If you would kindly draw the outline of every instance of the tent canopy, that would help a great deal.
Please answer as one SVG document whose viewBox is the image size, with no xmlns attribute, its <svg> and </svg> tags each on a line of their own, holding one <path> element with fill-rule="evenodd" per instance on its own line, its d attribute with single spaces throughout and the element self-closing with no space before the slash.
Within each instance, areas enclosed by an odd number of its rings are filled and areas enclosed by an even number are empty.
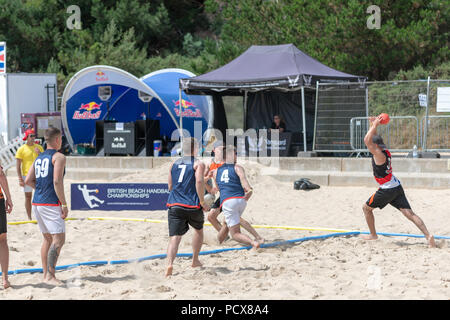
<svg viewBox="0 0 450 320">
<path fill-rule="evenodd" d="M 180 109 L 179 86 L 179 79 L 187 76 L 192 77 L 196 75 L 184 69 L 173 68 L 169 68 L 156 71 L 146 75 L 140 79 L 144 83 L 154 90 L 157 99 L 152 99 L 150 103 L 150 117 L 153 119 L 159 119 L 164 123 L 170 123 L 169 119 L 164 119 L 164 115 L 168 113 L 164 110 L 169 110 L 178 124 L 180 124 L 180 114 L 183 118 L 182 125 L 183 129 L 188 130 L 193 137 L 195 131 L 195 126 L 199 126 L 202 134 L 209 128 L 213 127 L 214 112 L 213 99 L 209 96 L 200 96 L 198 95 L 192 96 L 182 93 L 181 98 L 182 101 Z M 172 123 L 172 128 L 163 134 L 170 138 L 172 133 L 177 128 Z"/>
<path fill-rule="evenodd" d="M 292 44 L 283 44 L 285 45 L 263 46 L 253 45 L 241 55 L 222 67 L 205 74 L 192 78 L 180 80 L 180 88 L 189 94 L 207 94 L 220 93 L 224 95 L 242 95 L 244 91 L 277 90 L 285 91 L 298 90 L 303 86 L 315 86 L 315 82 L 346 81 L 354 82 L 364 81 L 365 77 L 352 75 L 331 68 L 314 59 L 297 48 Z"/>
<path fill-rule="evenodd" d="M 142 92 L 153 97 L 157 96 L 154 90 L 131 74 L 121 69 L 109 66 L 99 65 L 83 68 L 71 78 L 65 88 L 62 98 L 61 109 L 63 126 L 69 143 L 73 149 L 75 145 L 82 143 L 95 143 L 96 131 L 96 121 L 101 120 L 114 120 L 122 122 L 132 122 L 146 117 L 146 108 L 145 103 L 140 100 L 138 96 L 138 92 Z M 111 96 L 105 101 L 101 100 L 99 96 L 99 87 L 111 86 Z M 176 120 L 171 117 L 170 122 L 177 126 Z"/>
<path fill-rule="evenodd" d="M 147 119 L 160 120 L 160 137 L 166 136 L 170 139 L 175 130 L 180 129 L 180 108 L 183 119 L 183 129 L 188 131 L 193 137 L 195 133 L 195 123 L 199 124 L 197 129 L 202 134 L 210 127 L 214 117 L 213 103 L 211 97 L 182 95 L 182 102 L 179 101 L 179 78 L 195 75 L 186 70 L 178 69 L 165 69 L 153 72 L 139 79 L 126 71 L 114 67 L 102 65 L 97 65 L 82 69 L 71 78 L 66 87 L 63 94 L 61 107 L 63 126 L 70 145 L 73 149 L 75 145 L 82 143 L 95 143 L 96 133 L 96 120 L 111 120 L 121 122 L 135 122 L 136 120 Z M 110 97 L 103 100 L 99 97 L 99 87 L 111 87 Z M 139 98 L 144 93 L 152 99 L 148 102 L 144 102 Z"/>
</svg>

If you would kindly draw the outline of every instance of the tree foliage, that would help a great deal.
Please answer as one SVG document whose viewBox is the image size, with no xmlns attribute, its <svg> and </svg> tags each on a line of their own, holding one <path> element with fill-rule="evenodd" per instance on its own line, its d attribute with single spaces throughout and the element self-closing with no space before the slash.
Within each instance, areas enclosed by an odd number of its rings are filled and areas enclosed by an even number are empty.
<svg viewBox="0 0 450 320">
<path fill-rule="evenodd" d="M 450 53 L 448 46 L 450 13 L 450 0 L 398 0 L 394 1 L 368 0 L 361 1 L 319 0 L 149 0 L 78 0 L 76 4 L 81 9 L 81 30 L 69 29 L 66 23 L 71 14 L 66 9 L 74 3 L 70 0 L 0 0 L 0 41 L 6 41 L 8 48 L 8 72 L 57 72 L 61 88 L 74 73 L 87 66 L 95 64 L 104 64 L 118 67 L 138 76 L 166 67 L 177 67 L 187 69 L 197 74 L 207 72 L 228 63 L 252 45 L 292 43 L 307 54 L 329 66 L 353 74 L 368 76 L 370 80 L 382 80 L 419 75 L 420 67 L 426 72 L 433 70 L 438 76 L 442 65 L 448 74 L 448 60 Z M 366 24 L 370 14 L 365 11 L 372 4 L 379 6 L 381 11 L 381 29 L 369 29 Z"/>
<path fill-rule="evenodd" d="M 386 79 L 390 73 L 412 68 L 416 65 L 438 64 L 448 60 L 450 53 L 448 46 L 450 13 L 450 0 L 413 1 L 407 0 L 385 1 L 376 0 L 360 1 L 355 0 L 341 1 L 317 0 L 313 1 L 301 0 L 281 0 L 277 1 L 253 0 L 232 0 L 228 1 L 208 0 L 206 4 L 209 12 L 214 14 L 216 27 L 220 32 L 220 38 L 229 45 L 220 49 L 230 56 L 235 52 L 238 54 L 253 44 L 267 45 L 293 43 L 301 50 L 331 67 L 354 74 L 367 76 L 373 80 Z M 380 29 L 369 29 L 366 21 L 371 17 L 366 11 L 370 5 L 379 5 L 381 20 Z"/>
</svg>

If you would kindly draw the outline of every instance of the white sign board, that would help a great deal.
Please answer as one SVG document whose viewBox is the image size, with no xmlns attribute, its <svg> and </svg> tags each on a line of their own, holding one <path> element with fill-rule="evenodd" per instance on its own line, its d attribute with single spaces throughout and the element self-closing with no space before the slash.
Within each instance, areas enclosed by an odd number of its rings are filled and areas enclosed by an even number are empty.
<svg viewBox="0 0 450 320">
<path fill-rule="evenodd" d="M 426 107 L 427 105 L 427 95 L 425 94 L 420 94 L 418 95 L 419 101 L 419 105 L 422 107 Z"/>
<path fill-rule="evenodd" d="M 437 90 L 437 98 L 436 111 L 439 112 L 450 112 L 450 87 L 438 87 Z"/>
</svg>

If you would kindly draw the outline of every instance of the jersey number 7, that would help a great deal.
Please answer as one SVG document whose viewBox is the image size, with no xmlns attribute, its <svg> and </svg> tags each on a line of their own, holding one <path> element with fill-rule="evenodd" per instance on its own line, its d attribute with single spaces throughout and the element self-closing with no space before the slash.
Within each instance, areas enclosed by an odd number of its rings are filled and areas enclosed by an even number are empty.
<svg viewBox="0 0 450 320">
<path fill-rule="evenodd" d="M 186 165 L 178 165 L 178 168 L 181 169 L 181 172 L 178 179 L 178 182 L 181 183 L 183 179 L 186 168 Z"/>
</svg>

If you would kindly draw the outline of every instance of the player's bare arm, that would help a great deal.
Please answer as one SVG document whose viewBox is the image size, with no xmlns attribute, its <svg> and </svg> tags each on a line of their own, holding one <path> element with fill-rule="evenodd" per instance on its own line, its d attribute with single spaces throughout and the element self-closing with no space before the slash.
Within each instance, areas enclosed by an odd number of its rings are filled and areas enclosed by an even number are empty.
<svg viewBox="0 0 450 320">
<path fill-rule="evenodd" d="M 210 166 L 212 162 L 211 160 L 207 160 L 205 163 L 205 168 L 204 177 L 205 181 L 209 181 L 207 180 L 211 179 L 213 173 L 210 169 Z"/>
<path fill-rule="evenodd" d="M 196 182 L 196 189 L 198 197 L 199 197 L 200 203 L 202 205 L 203 209 L 207 210 L 211 209 L 204 203 L 204 197 L 205 183 L 204 179 L 205 165 L 202 161 L 198 160 L 197 160 L 194 166 Z"/>
<path fill-rule="evenodd" d="M 64 170 L 66 162 L 66 157 L 58 152 L 53 156 L 52 160 L 54 167 L 54 175 L 53 180 L 55 192 L 61 204 L 62 210 L 62 214 L 61 216 L 63 220 L 67 217 L 68 213 L 67 203 L 64 192 L 64 184 L 63 182 Z"/>
<path fill-rule="evenodd" d="M 379 117 L 371 117 L 370 119 L 371 125 L 364 139 L 364 143 L 365 143 L 369 151 L 373 156 L 374 160 L 377 165 L 381 165 L 386 162 L 386 157 L 380 148 L 374 143 L 372 139 L 375 134 L 377 134 L 377 129 L 378 125 L 380 125 L 381 118 Z"/>
<path fill-rule="evenodd" d="M 168 190 L 171 191 L 172 191 L 173 187 L 172 177 L 171 173 L 173 165 L 174 164 L 172 164 L 169 170 L 168 179 Z"/>
<path fill-rule="evenodd" d="M 244 168 L 241 166 L 237 164 L 236 163 L 235 168 L 236 174 L 239 176 L 241 184 L 245 192 L 245 199 L 248 200 L 251 196 L 253 192 L 253 190 L 248 181 L 246 177 Z"/>
<path fill-rule="evenodd" d="M 11 196 L 7 179 L 5 174 L 2 168 L 0 166 L 0 186 L 3 191 L 6 198 L 5 202 L 6 210 L 7 213 L 11 213 L 13 206 L 12 199 L 11 201 Z"/>
</svg>

